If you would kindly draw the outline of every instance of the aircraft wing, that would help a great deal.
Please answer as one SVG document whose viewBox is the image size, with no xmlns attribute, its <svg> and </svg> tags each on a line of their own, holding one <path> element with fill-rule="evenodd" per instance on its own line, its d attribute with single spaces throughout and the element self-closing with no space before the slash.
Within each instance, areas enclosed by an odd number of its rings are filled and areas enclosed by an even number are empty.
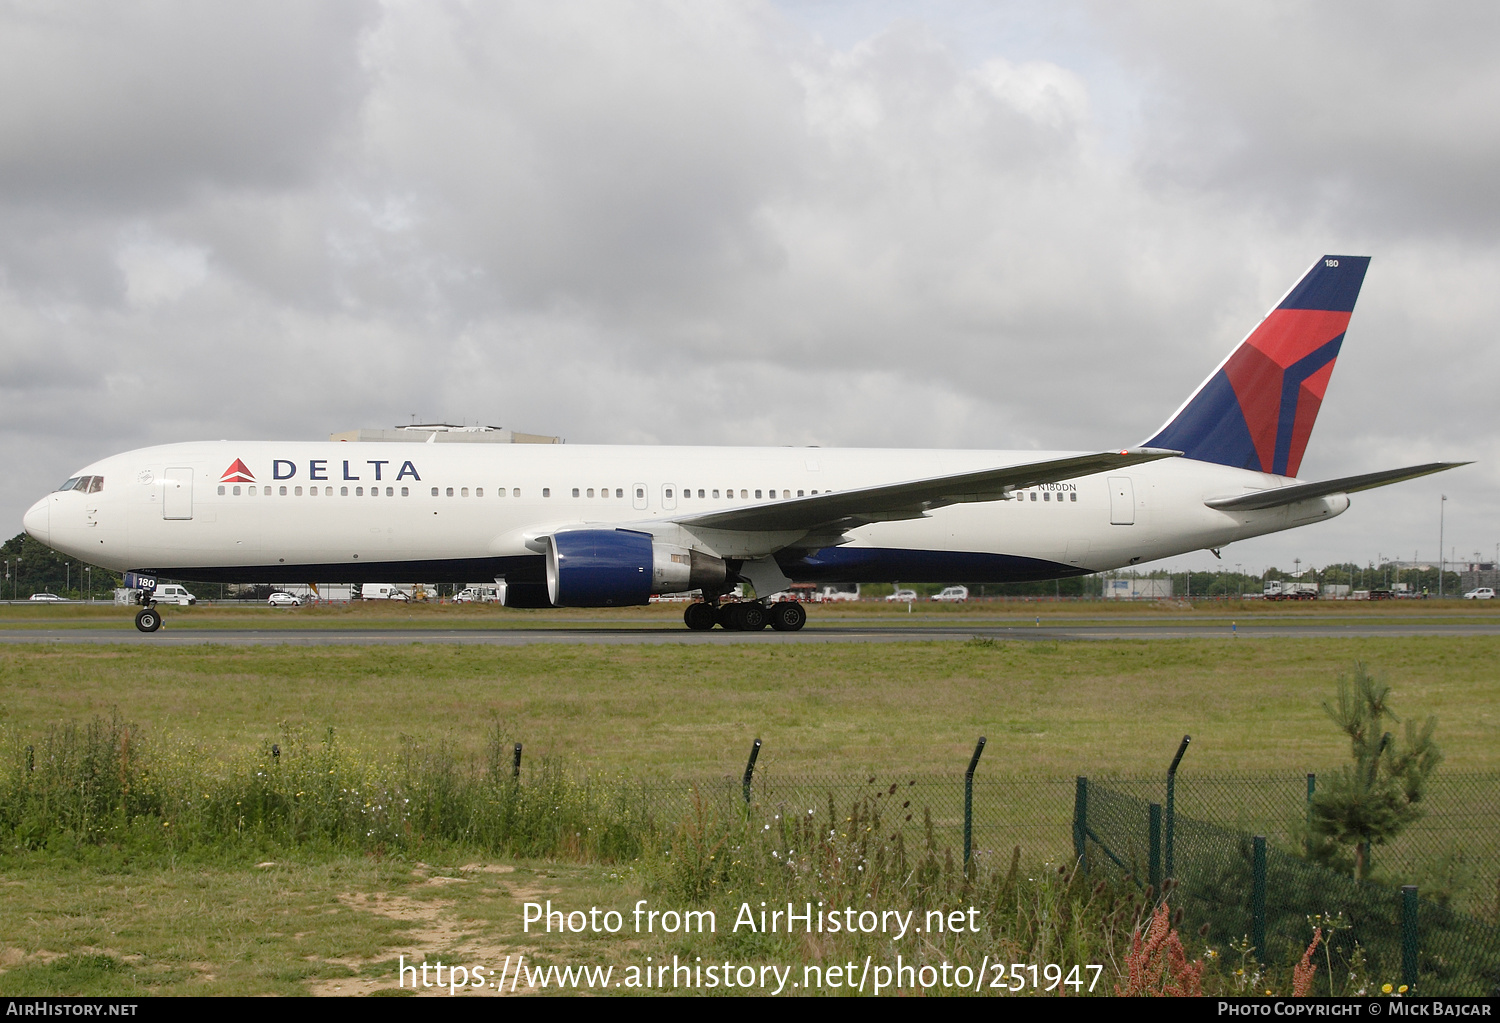
<svg viewBox="0 0 1500 1023">
<path fill-rule="evenodd" d="M 1466 462 L 1438 462 L 1318 482 L 1302 483 L 1235 496 L 1206 500 L 1205 505 L 1220 510 L 1259 510 L 1296 503 L 1300 501 L 1342 493 L 1346 494 L 1375 488 L 1470 464 Z"/>
<path fill-rule="evenodd" d="M 671 519 L 683 526 L 746 532 L 783 532 L 806 531 L 827 535 L 870 523 L 924 517 L 929 510 L 959 503 L 986 502 L 1004 499 L 1010 490 L 1082 477 L 1180 455 L 1176 450 L 1139 448 L 1086 454 L 957 474 L 820 494 L 719 511 L 687 515 Z"/>
</svg>

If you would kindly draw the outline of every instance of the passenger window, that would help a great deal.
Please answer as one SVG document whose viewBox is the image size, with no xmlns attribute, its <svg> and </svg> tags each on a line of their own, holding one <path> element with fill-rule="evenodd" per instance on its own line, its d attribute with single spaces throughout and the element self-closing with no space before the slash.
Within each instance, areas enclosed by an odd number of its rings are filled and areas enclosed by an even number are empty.
<svg viewBox="0 0 1500 1023">
<path fill-rule="evenodd" d="M 615 493 L 615 498 L 623 498 L 623 488 L 616 488 Z"/>
<path fill-rule="evenodd" d="M 476 488 L 475 492 L 475 496 L 479 498 L 483 498 L 484 494 L 483 488 Z"/>
<path fill-rule="evenodd" d="M 516 498 L 521 497 L 521 492 L 520 488 L 515 488 L 512 492 L 512 496 Z"/>
<path fill-rule="evenodd" d="M 465 487 L 461 488 L 460 495 L 461 497 L 466 498 L 469 496 L 469 488 Z"/>
<path fill-rule="evenodd" d="M 784 499 L 790 498 L 790 490 L 783 490 L 782 495 Z"/>
<path fill-rule="evenodd" d="M 1077 499 L 1077 492 L 1071 492 L 1069 496 L 1070 496 L 1070 502 L 1076 503 Z"/>
<path fill-rule="evenodd" d="M 283 485 L 279 487 L 279 496 L 288 496 L 288 488 Z"/>
<path fill-rule="evenodd" d="M 593 498 L 595 495 L 594 488 L 588 488 L 585 495 L 589 498 Z"/>
<path fill-rule="evenodd" d="M 303 491 L 301 486 L 294 487 L 294 496 L 303 496 Z"/>
<path fill-rule="evenodd" d="M 386 487 L 386 496 L 389 497 L 394 496 L 394 491 L 392 487 Z"/>
<path fill-rule="evenodd" d="M 255 485 L 248 486 L 248 496 L 256 496 L 257 489 Z"/>
<path fill-rule="evenodd" d="M 801 497 L 805 496 L 804 490 L 800 489 L 797 492 L 797 497 Z"/>
<path fill-rule="evenodd" d="M 232 488 L 232 496 L 241 496 L 241 487 L 237 485 Z"/>
<path fill-rule="evenodd" d="M 635 497 L 637 500 L 644 499 L 645 495 L 644 489 L 637 487 L 635 493 Z"/>
<path fill-rule="evenodd" d="M 1037 500 L 1037 496 L 1036 492 L 1030 492 L 1030 499 L 1033 503 Z"/>
<path fill-rule="evenodd" d="M 405 497 L 409 496 L 409 487 L 401 487 L 401 496 Z"/>
<path fill-rule="evenodd" d="M 754 493 L 754 497 L 758 499 L 762 497 L 762 491 L 758 488 Z"/>
<path fill-rule="evenodd" d="M 1046 502 L 1050 501 L 1050 492 L 1044 492 L 1042 496 L 1043 496 L 1043 501 Z"/>
<path fill-rule="evenodd" d="M 431 489 L 431 497 L 439 497 L 439 490 L 436 486 Z"/>
<path fill-rule="evenodd" d="M 339 492 L 341 496 L 349 496 L 349 488 L 346 486 L 341 486 Z"/>
<path fill-rule="evenodd" d="M 454 488 L 448 487 L 445 491 L 446 496 L 450 498 L 454 496 Z"/>
<path fill-rule="evenodd" d="M 665 491 L 664 496 L 666 500 L 672 500 L 674 492 L 672 488 L 668 487 Z"/>
<path fill-rule="evenodd" d="M 217 493 L 221 496 L 225 495 L 226 491 L 226 487 L 223 485 L 219 485 L 217 489 Z"/>
<path fill-rule="evenodd" d="M 712 494 L 712 498 L 717 499 L 720 497 L 720 491 L 717 489 L 713 489 L 711 493 Z"/>
<path fill-rule="evenodd" d="M 740 497 L 743 499 L 748 497 L 748 492 L 744 489 L 740 489 Z"/>
<path fill-rule="evenodd" d="M 545 498 L 550 498 L 550 488 L 542 488 L 542 496 Z"/>
</svg>

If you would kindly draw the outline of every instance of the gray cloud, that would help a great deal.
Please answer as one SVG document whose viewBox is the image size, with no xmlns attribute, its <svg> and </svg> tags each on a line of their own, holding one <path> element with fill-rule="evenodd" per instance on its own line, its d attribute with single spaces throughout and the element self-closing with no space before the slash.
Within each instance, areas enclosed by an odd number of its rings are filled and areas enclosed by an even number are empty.
<svg viewBox="0 0 1500 1023">
<path fill-rule="evenodd" d="M 14 523 L 33 498 L 84 461 L 139 444 L 205 437 L 309 437 L 418 416 L 488 421 L 593 442 L 1080 448 L 1134 442 L 1149 434 L 1318 255 L 1335 250 L 1376 256 L 1305 465 L 1309 475 L 1333 475 L 1440 457 L 1485 457 L 1487 465 L 1363 498 L 1337 524 L 1246 545 L 1240 558 L 1361 557 L 1425 536 L 1437 487 L 1450 487 L 1450 527 L 1484 542 L 1484 504 L 1500 494 L 1493 431 L 1475 427 L 1499 369 L 1489 339 L 1499 258 L 1489 238 L 1495 131 L 1487 8 L 1383 9 L 1356 18 L 1347 7 L 1030 7 L 1006 21 L 961 4 L 818 10 L 725 4 L 144 6 L 0 7 L 0 439 L 12 480 L 0 508 Z"/>
</svg>

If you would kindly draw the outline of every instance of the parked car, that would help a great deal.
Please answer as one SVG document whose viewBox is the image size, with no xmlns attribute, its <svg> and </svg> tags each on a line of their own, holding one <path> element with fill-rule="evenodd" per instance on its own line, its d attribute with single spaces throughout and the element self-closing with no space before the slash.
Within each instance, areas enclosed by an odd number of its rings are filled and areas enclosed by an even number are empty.
<svg viewBox="0 0 1500 1023">
<path fill-rule="evenodd" d="M 268 605 L 272 607 L 293 607 L 300 606 L 301 601 L 295 596 L 289 593 L 278 591 L 271 594 L 268 599 Z"/>
<path fill-rule="evenodd" d="M 885 599 L 892 602 L 912 602 L 919 599 L 918 595 L 915 590 L 905 589 L 897 589 L 892 594 L 888 595 Z"/>
<path fill-rule="evenodd" d="M 965 586 L 951 586 L 945 588 L 939 593 L 932 596 L 929 600 L 947 602 L 965 602 L 969 596 L 969 592 Z"/>
<path fill-rule="evenodd" d="M 35 593 L 30 596 L 30 601 L 39 602 L 65 602 L 65 598 L 55 594 L 45 593 Z"/>
<path fill-rule="evenodd" d="M 157 585 L 154 596 L 157 603 L 174 603 L 180 606 L 186 606 L 196 603 L 197 598 L 184 587 L 178 584 Z"/>
<path fill-rule="evenodd" d="M 1479 587 L 1464 594 L 1464 599 L 1493 599 L 1495 596 L 1495 590 L 1491 587 Z"/>
</svg>

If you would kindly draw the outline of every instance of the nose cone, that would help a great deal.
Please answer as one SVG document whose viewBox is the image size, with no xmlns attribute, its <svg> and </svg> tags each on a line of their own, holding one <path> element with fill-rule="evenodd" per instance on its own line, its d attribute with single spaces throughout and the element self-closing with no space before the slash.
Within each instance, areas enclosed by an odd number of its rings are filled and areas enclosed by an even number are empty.
<svg viewBox="0 0 1500 1023">
<path fill-rule="evenodd" d="M 26 532 L 41 543 L 50 545 L 49 510 L 49 498 L 43 498 L 32 506 L 26 513 L 23 519 L 23 526 Z"/>
</svg>

